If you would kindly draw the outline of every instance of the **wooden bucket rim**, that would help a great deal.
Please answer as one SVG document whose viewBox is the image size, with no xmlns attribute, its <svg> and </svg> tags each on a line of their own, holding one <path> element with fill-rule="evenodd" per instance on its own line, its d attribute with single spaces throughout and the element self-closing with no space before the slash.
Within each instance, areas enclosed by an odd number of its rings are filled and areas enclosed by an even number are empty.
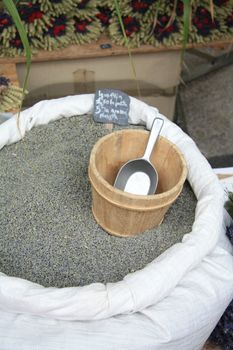
<svg viewBox="0 0 233 350">
<path fill-rule="evenodd" d="M 124 198 L 129 198 L 137 200 L 146 201 L 151 201 L 156 199 L 158 200 L 171 195 L 178 190 L 177 188 L 182 186 L 187 176 L 187 165 L 184 156 L 176 145 L 164 136 L 159 136 L 159 139 L 162 139 L 169 144 L 173 148 L 174 148 L 179 157 L 181 161 L 182 166 L 182 170 L 180 178 L 176 185 L 169 190 L 158 194 L 148 195 L 140 195 L 128 193 L 120 190 L 116 188 L 112 185 L 107 182 L 102 176 L 97 169 L 95 160 L 95 156 L 98 149 L 100 145 L 108 139 L 112 137 L 116 134 L 130 133 L 139 132 L 137 133 L 149 134 L 148 130 L 123 129 L 118 131 L 111 132 L 111 133 L 100 138 L 95 144 L 92 149 L 90 157 L 90 161 L 92 168 L 93 172 L 96 174 L 98 179 L 107 189 L 116 193 Z"/>
<path fill-rule="evenodd" d="M 95 183 L 92 178 L 90 172 L 90 167 L 89 169 L 89 178 L 92 184 L 93 188 L 98 194 L 100 196 L 106 201 L 112 205 L 116 206 L 117 207 L 122 208 L 133 211 L 144 212 L 154 211 L 162 208 L 170 206 L 178 197 L 182 191 L 182 187 L 180 187 L 178 192 L 177 192 L 176 196 L 173 196 L 172 198 L 161 204 L 156 203 L 147 207 L 143 206 L 126 204 L 122 202 L 115 200 L 113 200 L 109 197 L 104 194 L 96 187 Z M 140 195 L 140 197 L 147 197 L 149 196 L 144 196 Z M 157 194 L 153 196 L 155 196 L 159 199 Z M 121 192 L 125 193 L 122 191 L 121 191 Z"/>
</svg>

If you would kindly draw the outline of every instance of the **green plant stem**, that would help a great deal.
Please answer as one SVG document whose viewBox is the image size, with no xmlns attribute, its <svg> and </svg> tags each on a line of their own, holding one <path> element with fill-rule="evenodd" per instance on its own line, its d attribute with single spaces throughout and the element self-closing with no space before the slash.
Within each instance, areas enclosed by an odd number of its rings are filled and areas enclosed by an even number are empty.
<svg viewBox="0 0 233 350">
<path fill-rule="evenodd" d="M 132 71 L 136 85 L 138 96 L 140 99 L 141 97 L 141 93 L 139 83 L 137 77 L 136 70 L 133 59 L 131 50 L 129 46 L 129 41 L 127 36 L 125 32 L 124 24 L 122 18 L 122 16 L 119 5 L 118 0 L 114 0 L 114 2 L 117 14 L 121 28 L 127 48 L 128 52 L 128 54 L 132 70 Z"/>
<path fill-rule="evenodd" d="M 186 47 L 188 42 L 189 32 L 190 21 L 191 7 L 191 1 L 189 0 L 183 0 L 184 8 L 183 18 L 184 26 L 183 42 L 181 56 L 183 62 L 183 58 Z"/>
<path fill-rule="evenodd" d="M 19 112 L 17 118 L 17 124 L 19 129 L 19 123 L 20 113 L 27 86 L 29 75 L 31 63 L 31 51 L 30 46 L 27 35 L 15 4 L 13 0 L 3 0 L 3 3 L 5 7 L 9 13 L 11 15 L 19 34 L 21 40 L 25 51 L 26 61 L 26 74 L 24 79 L 23 88 L 23 94 Z"/>
</svg>

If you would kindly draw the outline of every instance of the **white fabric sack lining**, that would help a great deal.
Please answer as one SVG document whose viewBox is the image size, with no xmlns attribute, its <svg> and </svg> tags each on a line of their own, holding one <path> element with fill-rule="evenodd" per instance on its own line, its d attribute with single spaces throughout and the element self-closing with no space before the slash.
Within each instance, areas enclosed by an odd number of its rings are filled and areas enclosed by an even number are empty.
<svg viewBox="0 0 233 350">
<path fill-rule="evenodd" d="M 188 179 L 194 191 L 198 201 L 192 232 L 185 235 L 183 241 L 173 246 L 143 269 L 132 274 L 127 275 L 122 281 L 105 285 L 98 283 L 87 286 L 58 289 L 54 288 L 47 288 L 25 280 L 0 274 L 0 307 L 2 311 L 37 315 L 64 320 L 98 320 L 108 318 L 112 316 L 131 313 L 143 310 L 149 306 L 155 305 L 173 292 L 184 277 L 192 274 L 192 269 L 200 265 L 201 261 L 214 250 L 220 237 L 225 231 L 225 225 L 223 221 L 223 213 L 224 193 L 215 174 L 192 140 L 179 128 L 162 115 L 155 109 L 131 97 L 130 107 L 129 122 L 133 124 L 144 124 L 150 130 L 154 117 L 158 116 L 164 119 L 164 126 L 161 134 L 177 144 L 185 157 L 188 167 Z M 62 118 L 77 115 L 89 114 L 93 113 L 94 94 L 87 95 L 71 96 L 59 99 L 41 102 L 21 113 L 20 126 L 22 134 L 29 130 L 34 126 Z M 0 126 L 0 149 L 4 146 L 20 140 L 21 137 L 17 128 L 15 119 L 12 118 Z M 233 267 L 232 257 L 225 251 L 230 268 L 226 270 L 226 291 L 221 304 L 222 312 L 233 295 Z M 230 246 L 225 242 L 225 245 L 230 252 Z M 229 275 L 232 279 L 230 283 Z"/>
<path fill-rule="evenodd" d="M 232 297 L 232 257 L 224 249 L 217 247 L 199 266 L 186 274 L 170 295 L 158 303 L 136 313 L 125 315 L 120 315 L 106 319 L 95 321 L 65 321 L 24 314 L 17 314 L 0 311 L 0 350 L 113 350 L 200 350 Z"/>
</svg>

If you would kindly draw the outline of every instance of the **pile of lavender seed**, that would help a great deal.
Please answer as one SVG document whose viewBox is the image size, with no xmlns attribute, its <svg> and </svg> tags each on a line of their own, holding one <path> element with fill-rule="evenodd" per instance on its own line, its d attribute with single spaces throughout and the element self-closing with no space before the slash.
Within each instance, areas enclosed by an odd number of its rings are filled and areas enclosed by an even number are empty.
<svg viewBox="0 0 233 350">
<path fill-rule="evenodd" d="M 91 209 L 91 187 L 87 172 L 91 149 L 97 140 L 109 132 L 102 124 L 95 123 L 91 116 L 79 116 L 67 119 L 63 119 L 46 125 L 36 127 L 27 134 L 23 140 L 17 143 L 3 148 L 0 153 L 0 271 L 12 276 L 17 276 L 47 286 L 63 287 L 68 286 L 81 286 L 96 282 L 115 282 L 120 280 L 127 274 L 143 268 L 168 248 L 174 244 L 181 241 L 184 234 L 190 232 L 194 219 L 196 199 L 189 185 L 185 184 L 182 192 L 178 199 L 168 212 L 161 226 L 131 238 L 120 238 L 109 235 L 95 222 Z"/>
</svg>

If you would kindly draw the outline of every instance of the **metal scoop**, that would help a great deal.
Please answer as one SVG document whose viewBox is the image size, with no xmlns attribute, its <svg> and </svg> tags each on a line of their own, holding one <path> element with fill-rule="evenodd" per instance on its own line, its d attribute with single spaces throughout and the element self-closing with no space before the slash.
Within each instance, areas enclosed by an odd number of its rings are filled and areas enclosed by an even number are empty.
<svg viewBox="0 0 233 350">
<path fill-rule="evenodd" d="M 164 121 L 160 118 L 155 118 L 151 129 L 149 139 L 143 157 L 131 160 L 124 164 L 120 169 L 115 180 L 114 187 L 126 192 L 143 195 L 150 195 L 155 193 L 158 183 L 158 174 L 155 168 L 150 161 L 151 154 L 153 150 L 163 125 Z"/>
</svg>

